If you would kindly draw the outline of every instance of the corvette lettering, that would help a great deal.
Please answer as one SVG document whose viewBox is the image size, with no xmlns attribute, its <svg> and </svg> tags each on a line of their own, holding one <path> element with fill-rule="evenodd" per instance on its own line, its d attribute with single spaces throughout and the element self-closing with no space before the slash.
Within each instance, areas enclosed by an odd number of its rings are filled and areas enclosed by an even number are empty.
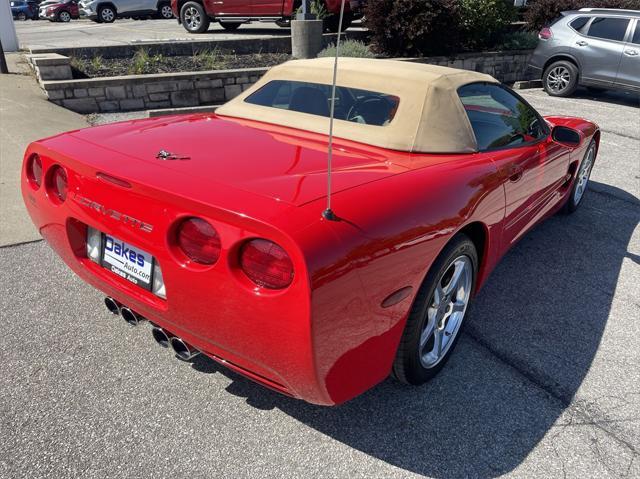
<svg viewBox="0 0 640 479">
<path fill-rule="evenodd" d="M 82 196 L 76 193 L 74 193 L 73 199 L 78 203 L 82 205 L 95 210 L 104 215 L 129 225 L 132 227 L 150 233 L 153 229 L 153 225 L 144 222 L 130 216 L 104 206 L 88 198 Z"/>
</svg>

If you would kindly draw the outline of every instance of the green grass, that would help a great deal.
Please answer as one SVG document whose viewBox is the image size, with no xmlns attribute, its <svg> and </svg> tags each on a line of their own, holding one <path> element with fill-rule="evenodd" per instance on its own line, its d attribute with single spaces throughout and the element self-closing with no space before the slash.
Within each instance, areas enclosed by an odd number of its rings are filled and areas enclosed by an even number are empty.
<svg viewBox="0 0 640 479">
<path fill-rule="evenodd" d="M 375 56 L 370 50 L 368 46 L 364 43 L 356 40 L 345 40 L 347 41 L 341 42 L 339 55 L 342 57 L 374 58 Z M 336 48 L 335 44 L 331 44 L 319 53 L 317 57 L 333 57 L 336 53 Z"/>
</svg>

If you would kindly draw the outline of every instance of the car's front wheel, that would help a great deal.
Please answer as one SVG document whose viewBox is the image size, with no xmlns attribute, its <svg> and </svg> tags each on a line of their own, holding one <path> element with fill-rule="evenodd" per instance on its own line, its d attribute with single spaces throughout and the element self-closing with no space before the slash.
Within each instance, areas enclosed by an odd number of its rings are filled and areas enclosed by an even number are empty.
<svg viewBox="0 0 640 479">
<path fill-rule="evenodd" d="M 61 11 L 58 15 L 58 19 L 59 21 L 67 23 L 68 22 L 71 20 L 71 16 L 69 12 L 65 11 Z"/>
<path fill-rule="evenodd" d="M 578 68 L 572 63 L 566 60 L 562 60 L 553 63 L 546 68 L 543 74 L 543 86 L 546 92 L 551 96 L 566 97 L 574 93 L 578 85 Z"/>
<path fill-rule="evenodd" d="M 180 12 L 180 19 L 182 24 L 187 31 L 191 33 L 203 33 L 207 31 L 210 24 L 210 20 L 203 7 L 201 4 L 194 2 L 186 2 L 183 6 Z"/>
<path fill-rule="evenodd" d="M 112 6 L 103 6 L 99 8 L 97 13 L 99 22 L 102 23 L 111 23 L 115 21 L 116 17 L 116 13 Z"/>
<path fill-rule="evenodd" d="M 23 12 L 19 12 L 17 16 L 17 19 L 21 21 L 26 21 L 27 19 L 27 17 L 25 13 Z"/>
<path fill-rule="evenodd" d="M 588 147 L 578 168 L 578 171 L 564 209 L 564 213 L 571 214 L 577 210 L 583 199 L 590 179 L 590 175 L 594 165 L 597 151 L 597 146 L 595 140 L 592 140 Z"/>
<path fill-rule="evenodd" d="M 173 18 L 173 13 L 171 9 L 171 5 L 168 3 L 164 3 L 159 5 L 158 12 L 159 16 L 164 19 L 169 19 Z"/>
<path fill-rule="evenodd" d="M 460 234 L 453 238 L 438 257 L 432 266 L 417 294 L 408 317 L 402 339 L 397 352 L 392 371 L 393 376 L 405 383 L 419 385 L 431 379 L 440 371 L 450 356 L 458 340 L 475 284 L 478 267 L 478 256 L 474 244 L 466 235 Z"/>
<path fill-rule="evenodd" d="M 241 25 L 241 23 L 237 22 L 219 22 L 220 24 L 225 30 L 230 31 L 234 31 L 238 29 Z"/>
</svg>

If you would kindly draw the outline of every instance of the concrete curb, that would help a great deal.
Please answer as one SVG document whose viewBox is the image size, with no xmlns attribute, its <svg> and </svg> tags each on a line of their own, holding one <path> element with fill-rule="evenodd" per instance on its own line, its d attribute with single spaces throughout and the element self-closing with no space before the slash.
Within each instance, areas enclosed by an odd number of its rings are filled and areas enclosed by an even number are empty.
<svg viewBox="0 0 640 479">
<path fill-rule="evenodd" d="M 163 116 L 183 114 L 206 113 L 211 113 L 215 112 L 217 108 L 222 105 L 210 105 L 206 106 L 190 107 L 178 108 L 158 109 L 154 110 L 150 110 L 147 112 L 149 118 L 159 117 Z"/>
<path fill-rule="evenodd" d="M 518 81 L 514 83 L 512 88 L 515 90 L 520 90 L 538 88 L 542 88 L 542 80 L 529 80 L 527 81 Z"/>
</svg>

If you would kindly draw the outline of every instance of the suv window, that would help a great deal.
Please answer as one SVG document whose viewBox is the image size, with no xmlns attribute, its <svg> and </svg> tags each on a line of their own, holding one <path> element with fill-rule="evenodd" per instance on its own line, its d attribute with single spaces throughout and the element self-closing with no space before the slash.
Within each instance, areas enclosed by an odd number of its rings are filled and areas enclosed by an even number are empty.
<svg viewBox="0 0 640 479">
<path fill-rule="evenodd" d="M 570 22 L 570 26 L 575 30 L 581 33 L 585 33 L 581 30 L 586 26 L 590 19 L 590 17 L 588 17 L 582 16 L 577 18 Z"/>
<path fill-rule="evenodd" d="M 632 39 L 632 43 L 640 45 L 640 22 L 636 22 L 635 31 L 635 32 Z"/>
<path fill-rule="evenodd" d="M 287 80 L 273 80 L 244 99 L 246 103 L 299 112 L 320 116 L 329 117 L 330 111 L 331 85 Z M 379 126 L 385 126 L 393 120 L 400 101 L 398 97 L 377 92 L 337 86 L 335 104 L 335 119 L 357 123 Z"/>
<path fill-rule="evenodd" d="M 542 139 L 548 135 L 548 129 L 545 123 L 539 116 L 534 109 L 516 96 L 512 92 L 497 84 L 475 83 L 458 88 L 458 93 L 468 117 L 475 135 L 479 150 L 485 150 L 522 145 Z"/>
<path fill-rule="evenodd" d="M 622 41 L 624 38 L 629 21 L 630 20 L 625 18 L 603 17 L 596 17 L 592 22 L 589 28 L 587 35 L 591 37 L 601 38 L 611 40 Z"/>
</svg>

